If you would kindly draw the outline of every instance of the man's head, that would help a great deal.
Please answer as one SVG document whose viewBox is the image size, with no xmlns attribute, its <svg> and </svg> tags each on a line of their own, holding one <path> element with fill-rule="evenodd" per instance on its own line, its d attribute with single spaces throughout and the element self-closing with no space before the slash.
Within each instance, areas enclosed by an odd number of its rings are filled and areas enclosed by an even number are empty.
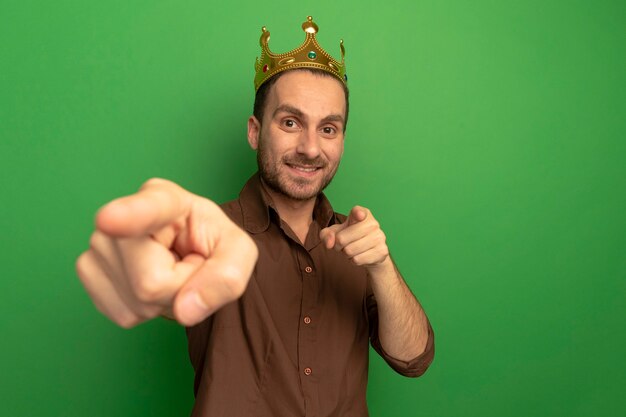
<svg viewBox="0 0 626 417">
<path fill-rule="evenodd" d="M 348 91 L 346 86 L 335 77 L 323 71 L 308 69 L 298 69 L 283 72 L 266 81 L 257 92 L 253 114 L 248 121 L 248 140 L 252 148 L 258 151 L 257 158 L 260 173 L 265 183 L 275 191 L 295 200 L 306 200 L 316 197 L 331 181 L 336 171 L 343 153 L 343 144 L 348 112 Z"/>
</svg>

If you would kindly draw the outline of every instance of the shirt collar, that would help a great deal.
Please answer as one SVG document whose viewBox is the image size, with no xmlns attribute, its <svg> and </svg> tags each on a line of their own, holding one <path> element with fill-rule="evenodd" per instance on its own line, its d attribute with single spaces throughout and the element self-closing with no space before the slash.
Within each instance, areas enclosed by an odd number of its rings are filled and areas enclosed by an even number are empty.
<svg viewBox="0 0 626 417">
<path fill-rule="evenodd" d="M 263 188 L 258 171 L 246 183 L 240 193 L 239 199 L 242 210 L 243 218 L 243 228 L 253 234 L 264 232 L 269 228 L 272 211 L 278 219 L 278 213 L 270 196 Z M 337 217 L 330 203 L 324 194 L 320 193 L 317 198 L 316 204 L 313 211 L 313 220 L 318 223 L 321 229 L 338 222 Z"/>
</svg>

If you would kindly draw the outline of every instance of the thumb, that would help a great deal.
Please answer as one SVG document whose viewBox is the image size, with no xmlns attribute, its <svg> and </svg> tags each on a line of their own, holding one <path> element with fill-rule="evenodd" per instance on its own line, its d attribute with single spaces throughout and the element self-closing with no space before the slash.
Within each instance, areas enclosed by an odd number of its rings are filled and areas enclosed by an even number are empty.
<svg viewBox="0 0 626 417">
<path fill-rule="evenodd" d="M 216 238 L 217 243 L 213 249 L 211 255 L 199 265 L 196 259 L 188 259 L 196 268 L 176 296 L 173 306 L 173 312 L 177 320 L 185 326 L 195 325 L 226 304 L 240 297 L 245 290 L 258 258 L 258 250 L 253 240 L 243 231 L 234 225 L 230 227 L 221 227 Z"/>
<path fill-rule="evenodd" d="M 347 224 L 347 226 L 350 226 L 366 219 L 367 217 L 367 211 L 368 210 L 363 207 L 359 206 L 354 206 L 350 212 L 347 221 L 343 224 Z"/>
<path fill-rule="evenodd" d="M 324 244 L 327 249 L 332 249 L 335 244 L 335 239 L 336 233 L 345 228 L 345 223 L 343 224 L 336 224 L 325 228 L 320 231 L 320 239 Z"/>
</svg>

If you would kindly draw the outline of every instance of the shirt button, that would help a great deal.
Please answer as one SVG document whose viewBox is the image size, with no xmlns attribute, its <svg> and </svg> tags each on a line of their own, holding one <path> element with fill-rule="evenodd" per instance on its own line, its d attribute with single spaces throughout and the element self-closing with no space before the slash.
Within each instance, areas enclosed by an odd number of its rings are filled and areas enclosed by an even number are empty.
<svg viewBox="0 0 626 417">
<path fill-rule="evenodd" d="M 308 367 L 304 369 L 304 374 L 308 376 L 312 374 L 312 369 Z"/>
<path fill-rule="evenodd" d="M 309 316 L 305 316 L 303 320 L 305 324 L 310 324 L 311 322 L 311 318 Z"/>
<path fill-rule="evenodd" d="M 313 267 L 308 266 L 306 267 L 305 268 L 305 272 L 307 273 L 311 273 L 313 269 L 311 268 Z"/>
</svg>

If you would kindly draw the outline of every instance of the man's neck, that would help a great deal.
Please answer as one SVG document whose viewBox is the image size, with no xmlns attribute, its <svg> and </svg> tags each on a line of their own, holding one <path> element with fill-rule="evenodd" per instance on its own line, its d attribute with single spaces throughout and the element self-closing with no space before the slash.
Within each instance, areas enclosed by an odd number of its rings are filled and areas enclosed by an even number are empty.
<svg viewBox="0 0 626 417">
<path fill-rule="evenodd" d="M 281 219 L 286 222 L 296 235 L 303 245 L 307 236 L 313 217 L 313 212 L 317 197 L 306 200 L 295 200 L 284 195 L 268 187 L 263 180 L 261 182 L 264 189 L 271 197 Z"/>
</svg>

